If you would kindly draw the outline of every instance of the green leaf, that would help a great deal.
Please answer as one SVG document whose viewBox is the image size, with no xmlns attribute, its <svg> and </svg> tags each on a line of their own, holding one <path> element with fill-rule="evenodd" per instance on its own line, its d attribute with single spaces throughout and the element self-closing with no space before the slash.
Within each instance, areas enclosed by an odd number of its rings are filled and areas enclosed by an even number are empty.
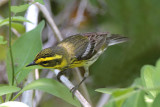
<svg viewBox="0 0 160 107">
<path fill-rule="evenodd" d="M 11 25 L 11 27 L 15 29 L 20 33 L 24 33 L 25 32 L 25 28 L 23 24 L 15 22 L 12 22 Z M 10 22 L 6 21 L 2 23 L 1 22 L 0 26 L 9 25 L 9 23 Z"/>
<path fill-rule="evenodd" d="M 26 22 L 32 23 L 24 17 L 20 16 L 14 16 L 13 18 L 12 16 L 12 21 L 13 21 Z"/>
<path fill-rule="evenodd" d="M 77 106 L 80 107 L 80 103 L 78 102 L 79 101 L 72 98 L 72 93 L 70 93 L 70 91 L 63 85 L 57 81 L 52 79 L 42 78 L 44 79 L 41 79 L 34 81 L 33 82 L 29 84 L 21 90 L 19 94 L 23 93 L 24 91 L 29 90 L 35 89 L 43 91 L 58 97 L 71 104 L 77 107 Z"/>
<path fill-rule="evenodd" d="M 150 98 L 155 98 L 156 96 L 160 91 L 156 90 L 159 86 L 160 88 L 160 79 L 159 78 L 160 72 L 158 72 L 156 68 L 152 66 L 148 65 L 144 66 L 141 70 L 141 77 L 144 87 L 144 88 L 149 89 L 153 88 L 152 89 L 154 90 L 146 90 Z"/>
<path fill-rule="evenodd" d="M 124 92 L 129 91 L 129 92 L 134 90 L 134 88 L 132 87 L 128 88 L 112 88 L 114 89 L 110 88 L 100 88 L 95 90 L 95 91 L 108 94 L 112 94 L 116 92 Z"/>
<path fill-rule="evenodd" d="M 4 39 L 3 36 L 0 35 L 0 44 L 6 44 L 8 42 L 3 40 Z"/>
<path fill-rule="evenodd" d="M 0 96 L 11 93 L 16 92 L 20 90 L 20 88 L 13 86 L 1 86 L 0 89 Z"/>
<path fill-rule="evenodd" d="M 112 94 L 115 90 L 119 90 L 118 89 L 114 89 L 106 88 L 98 88 L 100 89 L 96 89 L 95 91 L 108 94 Z"/>
<path fill-rule="evenodd" d="M 16 14 L 17 13 L 22 12 L 26 10 L 27 10 L 27 8 L 31 5 L 29 4 L 23 4 L 25 5 L 15 6 L 11 6 L 11 11 Z"/>
<path fill-rule="evenodd" d="M 146 107 L 146 104 L 144 100 L 144 91 L 138 91 L 138 92 L 126 99 L 126 100 L 122 106 L 123 107 Z"/>
<path fill-rule="evenodd" d="M 159 73 L 160 71 L 160 58 L 156 63 L 156 68 Z"/>
<path fill-rule="evenodd" d="M 154 100 L 154 101 L 151 107 L 160 107 L 160 102 L 159 104 L 160 98 L 160 94 L 158 94 Z"/>
<path fill-rule="evenodd" d="M 21 34 L 25 32 L 25 28 L 23 24 L 14 22 L 11 23 L 12 28 L 16 29 L 20 34 L 21 32 Z"/>
<path fill-rule="evenodd" d="M 28 74 L 30 70 L 31 69 L 23 69 L 27 64 L 31 63 L 38 52 L 42 49 L 41 34 L 43 28 L 45 23 L 44 22 L 43 20 L 36 28 L 31 31 L 24 34 L 19 38 L 15 41 L 12 47 L 14 64 L 15 76 L 18 83 L 20 83 Z M 9 54 L 8 52 L 7 63 L 7 71 L 9 82 L 10 85 L 12 82 L 12 75 L 13 75 L 12 73 Z"/>
<path fill-rule="evenodd" d="M 105 88 L 97 89 L 96 91 L 100 92 L 105 93 L 111 94 L 113 96 L 111 100 L 109 101 L 111 105 L 114 101 L 116 105 L 116 107 L 121 107 L 121 106 L 125 100 L 125 99 L 129 97 L 138 91 L 134 90 L 134 87 L 129 87 L 131 88 L 123 88 L 111 89 Z"/>
<path fill-rule="evenodd" d="M 106 107 L 116 107 L 115 102 L 113 101 L 111 102 L 110 100 L 108 103 L 103 106 Z M 111 98 L 112 100 L 112 97 Z"/>
<path fill-rule="evenodd" d="M 143 86 L 142 83 L 142 82 L 141 78 L 137 77 L 139 78 L 136 78 L 131 86 L 136 88 L 137 87 L 138 88 Z"/>
<path fill-rule="evenodd" d="M 44 5 L 44 4 L 43 0 L 35 0 L 33 1 L 38 2 Z"/>
<path fill-rule="evenodd" d="M 11 21 L 12 19 L 12 23 L 14 21 L 23 22 L 27 22 L 32 23 L 30 21 L 25 18 L 21 16 L 16 16 L 12 17 Z M 0 26 L 7 25 L 9 24 L 9 18 L 5 18 L 7 19 L 2 19 L 0 22 Z"/>
<path fill-rule="evenodd" d="M 141 72 L 141 77 L 143 84 L 146 88 L 153 88 L 154 87 L 153 78 L 153 72 L 155 71 L 153 66 L 145 65 L 147 66 L 142 67 Z M 151 91 L 149 92 L 148 90 L 148 94 L 153 98 L 154 95 L 155 97 L 156 92 L 155 91 Z"/>
</svg>

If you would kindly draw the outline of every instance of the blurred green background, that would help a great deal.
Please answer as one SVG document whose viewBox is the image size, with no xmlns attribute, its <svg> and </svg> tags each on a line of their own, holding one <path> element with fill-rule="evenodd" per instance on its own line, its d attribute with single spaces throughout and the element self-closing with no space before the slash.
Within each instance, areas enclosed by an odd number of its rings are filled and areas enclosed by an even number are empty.
<svg viewBox="0 0 160 107">
<path fill-rule="evenodd" d="M 160 34 L 159 30 L 160 26 L 160 20 L 159 22 L 160 16 L 160 1 L 156 0 L 106 0 L 108 12 L 104 13 L 106 15 L 101 17 L 106 17 L 104 21 L 100 26 L 106 27 L 105 28 L 109 31 L 115 33 L 119 33 L 119 32 L 130 38 L 130 40 L 126 43 L 122 44 L 118 46 L 114 46 L 109 48 L 108 49 L 99 60 L 97 63 L 92 66 L 93 75 L 95 84 L 98 84 L 98 87 L 101 87 L 105 85 L 108 86 L 119 86 L 123 87 L 127 85 L 132 82 L 135 77 L 139 76 L 140 69 L 143 65 L 148 64 L 154 64 L 159 57 L 160 55 Z M 108 28 L 110 27 L 110 23 L 116 25 L 114 26 L 119 27 L 115 29 L 113 28 Z"/>
<path fill-rule="evenodd" d="M 160 0 L 88 0 L 87 6 L 85 7 L 85 11 L 83 15 L 84 18 L 76 28 L 72 22 L 76 16 L 78 7 L 83 0 L 68 0 L 66 3 L 66 0 L 45 0 L 49 2 L 51 7 L 51 11 L 55 20 L 63 35 L 67 36 L 64 34 L 69 33 L 68 35 L 73 33 L 90 32 L 105 32 L 107 31 L 113 33 L 118 33 L 123 35 L 129 37 L 129 41 L 125 43 L 114 46 L 109 47 L 105 53 L 91 66 L 90 71 L 90 75 L 89 79 L 87 83 L 87 87 L 91 96 L 101 95 L 93 90 L 104 87 L 125 87 L 131 84 L 135 78 L 139 76 L 140 72 L 140 68 L 144 65 L 149 64 L 154 65 L 160 56 Z M 7 8 L 7 4 L 5 4 L 0 7 L 0 16 L 4 18 L 8 16 Z M 1 62 L 4 62 L 5 56 L 5 44 L 0 47 L 0 58 Z M 3 35 L 7 39 L 8 32 L 7 27 L 2 27 L 4 28 L 0 28 L 0 35 Z M 15 5 L 26 3 L 26 1 L 19 1 L 13 0 Z M 43 37 L 44 44 L 48 40 L 44 36 L 48 35 L 46 33 Z M 72 9 L 68 11 L 66 10 L 72 5 Z M 41 15 L 39 21 L 45 18 Z M 63 14 L 65 19 L 59 19 L 59 17 L 63 17 Z M 95 102 L 97 102 L 98 98 L 94 98 Z M 17 38 L 14 34 L 13 40 Z M 65 14 L 67 14 L 65 18 Z M 20 14 L 23 15 L 23 13 Z"/>
</svg>

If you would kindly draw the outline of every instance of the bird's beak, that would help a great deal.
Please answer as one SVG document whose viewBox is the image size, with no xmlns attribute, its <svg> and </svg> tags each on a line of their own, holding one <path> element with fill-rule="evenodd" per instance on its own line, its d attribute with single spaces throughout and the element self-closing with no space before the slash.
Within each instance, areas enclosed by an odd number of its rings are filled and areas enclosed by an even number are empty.
<svg viewBox="0 0 160 107">
<path fill-rule="evenodd" d="M 33 62 L 32 62 L 25 67 L 36 65 L 37 65 L 34 60 Z"/>
</svg>

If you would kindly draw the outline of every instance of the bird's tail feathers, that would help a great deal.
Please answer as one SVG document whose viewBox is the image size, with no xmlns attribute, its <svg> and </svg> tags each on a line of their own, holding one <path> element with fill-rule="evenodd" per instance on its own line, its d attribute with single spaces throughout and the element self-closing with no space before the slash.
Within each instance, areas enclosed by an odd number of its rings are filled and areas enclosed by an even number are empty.
<svg viewBox="0 0 160 107">
<path fill-rule="evenodd" d="M 128 41 L 128 37 L 124 37 L 119 34 L 111 34 L 108 38 L 107 36 L 107 40 L 106 40 L 109 46 L 121 43 Z"/>
</svg>

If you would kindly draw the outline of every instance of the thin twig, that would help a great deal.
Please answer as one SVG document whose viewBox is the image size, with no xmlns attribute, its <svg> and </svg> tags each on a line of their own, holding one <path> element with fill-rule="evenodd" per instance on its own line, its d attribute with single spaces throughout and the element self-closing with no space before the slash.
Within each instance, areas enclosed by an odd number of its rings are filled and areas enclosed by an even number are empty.
<svg viewBox="0 0 160 107">
<path fill-rule="evenodd" d="M 79 4 L 77 15 L 74 21 L 75 22 L 73 22 L 76 27 L 79 26 L 80 22 L 83 20 L 84 16 L 85 8 L 86 10 L 88 0 L 81 0 L 80 5 Z"/>
<path fill-rule="evenodd" d="M 76 90 L 75 95 L 80 102 L 84 107 L 91 107 L 91 106 L 87 101 L 81 94 L 78 90 Z M 63 75 L 60 77 L 60 79 L 64 85 L 65 85 L 71 90 L 74 86 L 68 79 L 68 78 Z M 56 74 L 57 76 L 60 71 L 58 70 L 55 70 L 54 71 Z"/>
<path fill-rule="evenodd" d="M 11 63 L 12 75 L 12 81 L 11 85 L 14 85 L 14 64 L 12 51 L 11 42 L 12 33 L 11 30 L 11 0 L 9 0 L 9 51 Z"/>
<path fill-rule="evenodd" d="M 92 104 L 92 102 L 90 98 L 89 94 L 86 87 L 85 83 L 82 83 L 79 88 L 81 92 L 90 104 Z M 76 77 L 77 82 L 80 83 L 80 82 L 83 78 L 82 77 L 79 69 L 78 68 L 74 68 L 75 73 L 74 71 L 73 73 L 74 77 Z"/>
<path fill-rule="evenodd" d="M 21 35 L 16 29 L 13 28 L 11 29 L 14 34 L 18 37 L 22 36 Z"/>
<path fill-rule="evenodd" d="M 110 97 L 110 94 L 102 94 L 102 95 L 99 101 L 98 102 L 96 107 L 102 107 L 106 104 L 107 104 L 108 101 Z"/>
<path fill-rule="evenodd" d="M 55 23 L 50 14 L 45 6 L 39 3 L 35 3 L 40 10 L 41 11 L 48 22 L 48 25 L 49 23 L 51 27 L 53 32 L 54 32 L 55 35 L 58 41 L 62 41 L 63 39 L 63 38 Z"/>
</svg>

